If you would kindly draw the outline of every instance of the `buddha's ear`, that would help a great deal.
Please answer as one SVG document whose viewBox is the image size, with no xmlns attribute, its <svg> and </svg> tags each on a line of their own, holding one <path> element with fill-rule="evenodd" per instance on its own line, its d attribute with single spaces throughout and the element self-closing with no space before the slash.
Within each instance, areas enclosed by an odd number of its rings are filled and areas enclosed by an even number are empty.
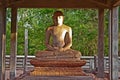
<svg viewBox="0 0 120 80">
<path fill-rule="evenodd" d="M 52 19 L 55 20 L 58 18 L 56 16 L 52 16 Z"/>
<path fill-rule="evenodd" d="M 52 16 L 52 19 L 54 19 L 54 16 Z"/>
</svg>

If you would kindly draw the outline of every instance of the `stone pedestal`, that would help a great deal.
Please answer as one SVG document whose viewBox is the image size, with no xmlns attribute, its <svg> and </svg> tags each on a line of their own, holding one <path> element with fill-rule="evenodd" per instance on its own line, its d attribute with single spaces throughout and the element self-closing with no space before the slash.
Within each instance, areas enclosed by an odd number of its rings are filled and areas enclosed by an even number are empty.
<svg viewBox="0 0 120 80">
<path fill-rule="evenodd" d="M 33 76 L 86 76 L 85 72 L 82 72 L 84 71 L 80 68 L 86 64 L 86 61 L 84 60 L 42 60 L 35 58 L 37 59 L 33 59 L 29 62 L 34 66 L 35 66 L 34 70 L 30 72 L 30 75 Z"/>
</svg>

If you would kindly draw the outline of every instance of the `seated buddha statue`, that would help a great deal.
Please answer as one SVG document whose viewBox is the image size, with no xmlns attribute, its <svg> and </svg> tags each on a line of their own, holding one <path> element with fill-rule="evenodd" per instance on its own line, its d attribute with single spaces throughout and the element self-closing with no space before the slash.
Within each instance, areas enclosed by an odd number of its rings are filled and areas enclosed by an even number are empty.
<svg viewBox="0 0 120 80">
<path fill-rule="evenodd" d="M 61 11 L 58 11 L 54 12 L 54 14 L 52 18 L 53 18 L 53 23 L 55 23 L 51 26 L 49 26 L 46 30 L 46 34 L 45 32 L 46 37 L 45 38 L 45 44 L 47 49 L 44 51 L 37 51 L 35 55 L 37 57 L 35 58 L 42 59 L 62 59 L 66 60 L 64 59 L 71 60 L 80 60 L 81 53 L 79 51 L 71 49 L 72 43 L 72 31 L 71 27 L 67 26 L 68 25 L 63 24 L 64 18 L 64 16 L 62 12 Z"/>
</svg>

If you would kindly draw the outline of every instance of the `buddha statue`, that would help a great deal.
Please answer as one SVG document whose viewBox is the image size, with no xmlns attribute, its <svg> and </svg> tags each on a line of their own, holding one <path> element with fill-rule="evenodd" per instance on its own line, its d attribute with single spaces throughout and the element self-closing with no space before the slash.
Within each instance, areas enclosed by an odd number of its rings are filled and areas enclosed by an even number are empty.
<svg viewBox="0 0 120 80">
<path fill-rule="evenodd" d="M 29 62 L 35 67 L 33 71 L 30 72 L 30 75 L 35 76 L 84 76 L 86 75 L 82 69 L 81 67 L 85 65 L 86 63 L 86 61 L 85 60 L 81 60 L 80 57 L 81 57 L 81 53 L 78 51 L 71 49 L 72 43 L 72 31 L 71 27 L 68 26 L 63 24 L 64 17 L 62 12 L 60 11 L 56 11 L 53 16 L 53 19 L 54 25 L 51 26 L 46 29 L 46 33 L 45 44 L 47 49 L 43 51 L 37 51 L 35 55 L 36 57 Z"/>
<path fill-rule="evenodd" d="M 45 36 L 46 34 L 45 40 L 45 44 L 47 49 L 44 51 L 37 51 L 35 55 L 37 58 L 42 59 L 60 59 L 75 60 L 80 60 L 81 53 L 78 51 L 71 49 L 72 43 L 72 31 L 71 27 L 67 26 L 68 25 L 63 24 L 64 18 L 64 16 L 62 12 L 61 11 L 57 11 L 55 12 L 54 13 L 54 14 L 52 18 L 53 18 L 53 22 L 54 24 L 46 29 L 46 31 Z"/>
</svg>

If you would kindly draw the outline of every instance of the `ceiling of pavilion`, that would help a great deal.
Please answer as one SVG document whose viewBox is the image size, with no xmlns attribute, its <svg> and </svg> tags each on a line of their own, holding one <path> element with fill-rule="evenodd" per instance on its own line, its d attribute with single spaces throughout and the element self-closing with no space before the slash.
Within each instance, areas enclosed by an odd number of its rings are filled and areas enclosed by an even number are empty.
<svg viewBox="0 0 120 80">
<path fill-rule="evenodd" d="M 120 0 L 0 0 L 0 6 L 4 6 L 9 7 L 15 6 L 19 8 L 110 8 L 115 6 L 119 6 L 120 4 Z"/>
</svg>

